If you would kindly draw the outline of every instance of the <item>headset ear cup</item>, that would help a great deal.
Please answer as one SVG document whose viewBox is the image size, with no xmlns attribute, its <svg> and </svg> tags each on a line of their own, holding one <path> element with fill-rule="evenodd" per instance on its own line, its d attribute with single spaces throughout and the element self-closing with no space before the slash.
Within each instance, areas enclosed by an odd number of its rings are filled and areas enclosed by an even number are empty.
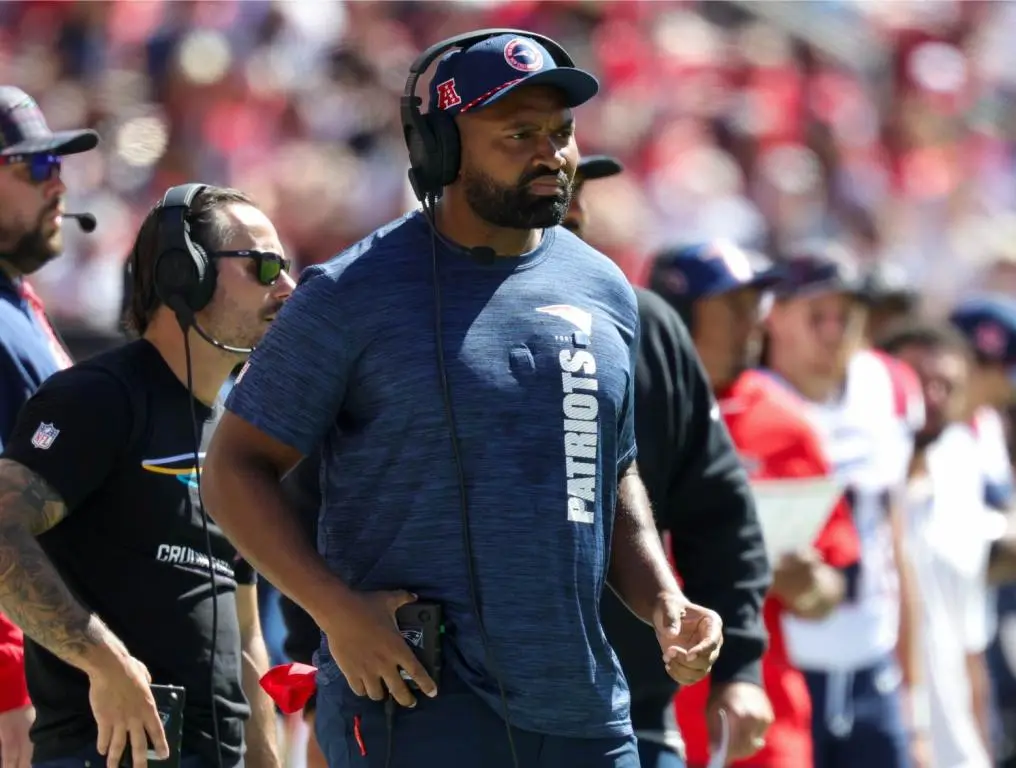
<svg viewBox="0 0 1016 768">
<path fill-rule="evenodd" d="M 194 262 L 186 252 L 176 249 L 161 253 L 155 262 L 154 279 L 154 284 L 157 296 L 163 304 L 170 306 L 182 299 L 189 306 L 193 287 L 198 281 L 197 267 Z"/>
<path fill-rule="evenodd" d="M 453 183 L 457 179 L 460 167 L 461 156 L 460 135 L 453 118 L 443 111 L 435 111 L 432 115 L 428 113 L 436 144 L 435 159 L 437 180 L 441 188 Z"/>
<path fill-rule="evenodd" d="M 439 192 L 441 188 L 438 158 L 439 147 L 428 114 L 421 115 L 410 134 L 410 148 L 414 169 L 421 186 L 425 192 L 435 194 Z"/>
</svg>

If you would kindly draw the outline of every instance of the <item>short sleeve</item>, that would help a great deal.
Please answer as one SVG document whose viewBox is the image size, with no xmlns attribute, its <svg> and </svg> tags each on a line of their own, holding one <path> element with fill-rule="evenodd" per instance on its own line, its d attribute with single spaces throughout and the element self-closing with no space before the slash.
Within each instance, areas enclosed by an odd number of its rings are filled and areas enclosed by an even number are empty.
<svg viewBox="0 0 1016 768">
<path fill-rule="evenodd" d="M 628 355 L 629 363 L 623 406 L 618 425 L 618 461 L 617 465 L 619 473 L 629 466 L 637 458 L 637 449 L 635 433 L 635 404 L 636 390 L 635 383 L 638 361 L 640 325 L 638 315 L 634 311 L 634 330 L 629 341 Z"/>
<path fill-rule="evenodd" d="M 2 450 L 15 425 L 19 411 L 31 395 L 34 388 L 31 384 L 27 373 L 21 365 L 15 359 L 6 345 L 0 342 L 0 450 Z"/>
<path fill-rule="evenodd" d="M 52 375 L 23 407 L 3 452 L 3 458 L 18 462 L 45 480 L 60 496 L 70 512 L 100 486 L 123 455 L 130 441 L 133 421 L 133 411 L 127 386 L 108 371 L 90 367 L 73 367 Z"/>
<path fill-rule="evenodd" d="M 307 455 L 325 435 L 337 416 L 344 398 L 352 362 L 356 356 L 350 342 L 350 322 L 345 320 L 336 279 L 320 265 L 304 270 L 299 284 L 240 373 L 226 401 L 227 409 L 273 438 Z"/>
</svg>

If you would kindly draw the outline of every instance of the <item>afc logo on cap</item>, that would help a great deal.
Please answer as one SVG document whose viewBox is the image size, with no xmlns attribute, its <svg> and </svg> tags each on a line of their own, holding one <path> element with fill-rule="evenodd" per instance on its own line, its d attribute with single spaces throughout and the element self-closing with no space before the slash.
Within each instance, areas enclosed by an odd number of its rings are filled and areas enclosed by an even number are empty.
<svg viewBox="0 0 1016 768">
<path fill-rule="evenodd" d="M 454 78 L 438 83 L 435 88 L 437 96 L 437 108 L 441 110 L 445 110 L 451 107 L 461 104 L 462 100 L 456 90 Z"/>
<path fill-rule="evenodd" d="M 509 41 L 504 48 L 504 58 L 511 67 L 522 72 L 534 72 L 540 70 L 543 65 L 543 55 L 531 42 L 518 38 Z"/>
</svg>

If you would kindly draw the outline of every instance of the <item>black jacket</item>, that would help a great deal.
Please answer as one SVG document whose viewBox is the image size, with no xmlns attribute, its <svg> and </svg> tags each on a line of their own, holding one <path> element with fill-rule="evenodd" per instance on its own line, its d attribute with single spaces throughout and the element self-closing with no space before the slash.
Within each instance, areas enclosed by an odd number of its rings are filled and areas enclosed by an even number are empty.
<svg viewBox="0 0 1016 768">
<path fill-rule="evenodd" d="M 767 639 L 760 607 L 771 582 L 771 574 L 746 474 L 719 411 L 687 328 L 675 310 L 659 295 L 636 287 L 641 330 L 636 376 L 636 436 L 639 468 L 660 529 L 670 531 L 674 559 L 688 599 L 719 612 L 724 622 L 724 644 L 711 676 L 714 682 L 748 681 L 761 685 L 761 659 Z M 632 719 L 636 729 L 659 729 L 663 711 L 678 688 L 665 672 L 654 630 L 633 616 L 611 591 L 603 599 L 602 618 L 607 635 L 620 659 L 632 692 Z"/>
</svg>

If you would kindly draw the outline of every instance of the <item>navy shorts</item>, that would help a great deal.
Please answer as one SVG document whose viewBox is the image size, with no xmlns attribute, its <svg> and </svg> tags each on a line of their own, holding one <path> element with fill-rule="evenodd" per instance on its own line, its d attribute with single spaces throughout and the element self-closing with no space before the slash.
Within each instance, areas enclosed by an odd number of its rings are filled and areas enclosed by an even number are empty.
<svg viewBox="0 0 1016 768">
<path fill-rule="evenodd" d="M 418 695 L 418 705 L 411 710 L 396 706 L 390 734 L 382 705 L 367 698 L 353 699 L 340 672 L 337 679 L 322 681 L 319 675 L 315 731 L 329 768 L 514 768 L 504 720 L 452 673 L 445 668 L 440 683 L 440 693 L 434 700 Z M 634 736 L 592 739 L 555 737 L 512 728 L 512 738 L 520 768 L 641 768 Z"/>
</svg>

